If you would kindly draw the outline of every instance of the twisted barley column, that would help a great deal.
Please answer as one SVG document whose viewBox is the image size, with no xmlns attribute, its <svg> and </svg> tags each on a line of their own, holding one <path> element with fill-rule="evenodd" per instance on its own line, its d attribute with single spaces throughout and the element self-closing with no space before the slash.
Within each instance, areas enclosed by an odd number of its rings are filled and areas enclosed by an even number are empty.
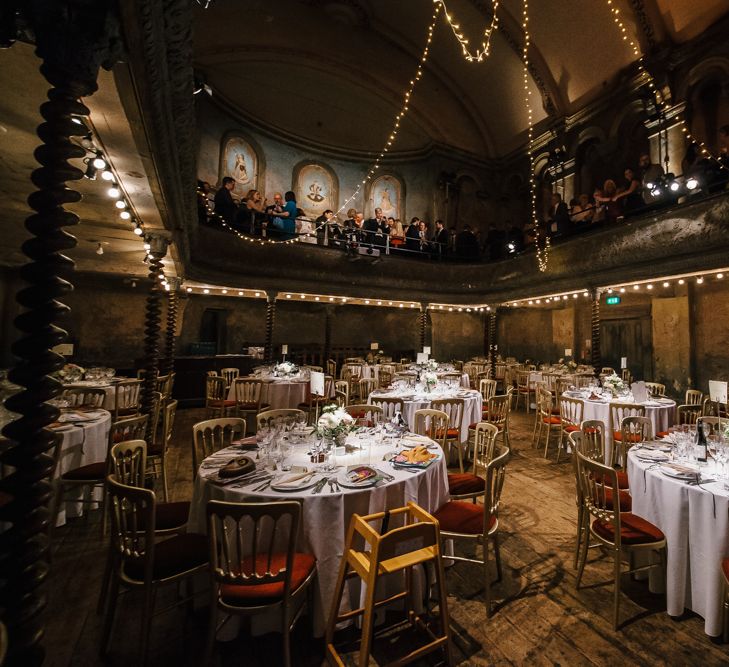
<svg viewBox="0 0 729 667">
<path fill-rule="evenodd" d="M 324 343 L 322 366 L 325 370 L 327 367 L 327 363 L 330 357 L 331 353 L 332 316 L 332 309 L 326 306 L 325 311 L 325 320 Z"/>
<path fill-rule="evenodd" d="M 264 357 L 266 363 L 273 363 L 274 359 L 273 350 L 273 334 L 275 322 L 276 304 L 276 293 L 267 293 L 266 321 L 265 332 Z"/>
<path fill-rule="evenodd" d="M 426 315 L 426 311 L 421 303 L 418 320 L 419 349 L 415 352 L 422 352 L 426 344 L 426 328 L 427 324 Z"/>
<path fill-rule="evenodd" d="M 170 279 L 170 290 L 168 293 L 167 316 L 167 321 L 165 333 L 165 355 L 162 361 L 161 374 L 168 374 L 174 371 L 175 335 L 177 320 L 178 296 L 176 286 L 176 282 Z"/>
<path fill-rule="evenodd" d="M 600 292 L 596 289 L 590 289 L 591 305 L 591 363 L 596 374 L 599 375 L 602 365 L 600 345 Z"/>
<path fill-rule="evenodd" d="M 489 328 L 488 332 L 489 342 L 489 364 L 492 378 L 496 378 L 496 361 L 497 343 L 496 339 L 497 325 L 497 319 L 496 310 L 489 313 Z"/>
<path fill-rule="evenodd" d="M 483 317 L 483 355 L 488 358 L 490 351 L 490 339 L 489 334 L 490 318 L 490 314 L 486 313 Z"/>
<path fill-rule="evenodd" d="M 142 414 L 150 415 L 147 424 L 146 438 L 147 442 L 153 442 L 153 421 L 151 417 L 154 406 L 154 397 L 159 369 L 159 341 L 161 329 L 161 287 L 159 276 L 163 266 L 162 261 L 164 253 L 153 247 L 150 253 L 149 268 L 149 289 L 146 306 L 144 350 L 145 354 L 144 363 L 144 374 L 142 387 L 141 404 Z"/>
<path fill-rule="evenodd" d="M 73 274 L 74 262 L 61 253 L 75 247 L 77 239 L 62 228 L 78 224 L 78 217 L 64 208 L 65 204 L 80 201 L 80 194 L 66 187 L 66 181 L 82 179 L 83 172 L 69 163 L 69 159 L 84 157 L 85 150 L 72 143 L 69 137 L 84 133 L 86 129 L 72 122 L 72 115 L 88 115 L 89 110 L 77 100 L 83 92 L 70 86 L 50 88 L 47 100 L 40 109 L 44 121 L 36 131 L 43 143 L 35 150 L 35 157 L 42 166 L 33 171 L 31 180 L 38 189 L 28 197 L 29 206 L 36 212 L 26 220 L 26 228 L 32 235 L 21 248 L 30 261 L 21 268 L 20 276 L 27 286 L 16 295 L 24 311 L 14 322 L 22 337 L 11 347 L 18 363 L 9 374 L 9 380 L 25 389 L 5 401 L 7 408 L 22 416 L 2 429 L 11 446 L 0 453 L 0 463 L 14 470 L 0 480 L 0 496 L 8 500 L 0 504 L 0 553 L 0 609 L 11 639 L 7 665 L 40 665 L 44 659 L 42 611 L 46 605 L 45 582 L 49 571 L 48 508 L 53 460 L 50 453 L 56 438 L 46 427 L 58 418 L 59 410 L 46 402 L 59 394 L 63 387 L 49 375 L 62 368 L 65 360 L 51 349 L 67 340 L 67 333 L 57 325 L 70 309 L 58 300 L 74 289 L 68 280 Z"/>
</svg>

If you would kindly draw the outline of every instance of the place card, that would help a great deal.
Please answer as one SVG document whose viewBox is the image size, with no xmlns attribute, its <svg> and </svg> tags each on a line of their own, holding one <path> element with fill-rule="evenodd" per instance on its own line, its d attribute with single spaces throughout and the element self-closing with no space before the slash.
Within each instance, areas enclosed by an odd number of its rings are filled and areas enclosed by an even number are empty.
<svg viewBox="0 0 729 667">
<path fill-rule="evenodd" d="M 423 347 L 423 353 L 427 355 L 430 355 L 431 353 L 431 347 L 427 346 Z"/>
<path fill-rule="evenodd" d="M 375 342 L 372 342 L 370 345 L 370 349 L 373 350 L 378 350 L 379 348 L 379 343 Z"/>
</svg>

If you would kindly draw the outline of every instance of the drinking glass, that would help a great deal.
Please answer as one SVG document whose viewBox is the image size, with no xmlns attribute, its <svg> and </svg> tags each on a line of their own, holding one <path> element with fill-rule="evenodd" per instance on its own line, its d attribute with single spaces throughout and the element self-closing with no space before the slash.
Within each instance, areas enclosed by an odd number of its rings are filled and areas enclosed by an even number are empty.
<svg viewBox="0 0 729 667">
<path fill-rule="evenodd" d="M 280 467 L 282 471 L 287 472 L 291 470 L 292 466 L 291 459 L 291 455 L 293 451 L 292 445 L 288 441 L 282 440 L 279 448 L 280 452 Z"/>
</svg>

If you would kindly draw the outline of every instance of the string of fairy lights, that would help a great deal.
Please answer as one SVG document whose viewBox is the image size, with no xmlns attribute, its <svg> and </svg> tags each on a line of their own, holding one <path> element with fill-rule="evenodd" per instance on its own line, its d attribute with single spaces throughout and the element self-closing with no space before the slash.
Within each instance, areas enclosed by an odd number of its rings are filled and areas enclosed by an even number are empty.
<svg viewBox="0 0 729 667">
<path fill-rule="evenodd" d="M 491 39 L 498 27 L 498 19 L 497 12 L 499 3 L 498 0 L 492 0 L 492 16 L 491 23 L 484 28 L 483 38 L 478 49 L 472 52 L 469 47 L 469 41 L 461 31 L 460 25 L 452 14 L 448 10 L 445 0 L 434 0 L 434 2 L 443 8 L 444 14 L 453 34 L 461 46 L 463 56 L 469 62 L 482 62 L 490 55 Z"/>
<path fill-rule="evenodd" d="M 623 41 L 627 43 L 633 55 L 638 58 L 637 64 L 639 76 L 645 79 L 661 112 L 665 113 L 668 108 L 668 103 L 664 95 L 659 91 L 654 78 L 645 66 L 644 58 L 637 43 L 631 36 L 625 24 L 622 19 L 620 9 L 616 7 L 613 0 L 605 0 L 611 13 L 614 22 L 620 32 Z M 726 165 L 710 151 L 704 142 L 693 135 L 689 129 L 685 117 L 679 113 L 675 120 L 680 124 L 682 132 L 686 140 L 697 145 L 704 156 L 717 164 L 720 169 L 729 169 Z"/>
</svg>

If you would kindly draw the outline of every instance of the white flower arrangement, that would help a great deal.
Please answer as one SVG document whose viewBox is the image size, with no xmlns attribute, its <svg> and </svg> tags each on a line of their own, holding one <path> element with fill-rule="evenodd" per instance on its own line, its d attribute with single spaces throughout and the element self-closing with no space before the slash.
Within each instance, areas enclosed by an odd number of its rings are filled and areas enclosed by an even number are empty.
<svg viewBox="0 0 729 667">
<path fill-rule="evenodd" d="M 323 437 L 335 438 L 339 435 L 349 433 L 355 426 L 355 419 L 343 408 L 333 404 L 324 407 L 322 413 L 317 422 L 317 434 Z"/>
<path fill-rule="evenodd" d="M 578 366 L 576 362 L 574 360 L 570 360 L 567 364 L 567 365 L 571 370 L 575 370 Z"/>
<path fill-rule="evenodd" d="M 425 372 L 423 375 L 422 380 L 426 386 L 430 389 L 436 385 L 438 381 L 438 377 L 436 373 L 432 372 Z"/>
<path fill-rule="evenodd" d="M 602 382 L 603 387 L 611 389 L 613 393 L 616 393 L 625 390 L 625 384 L 621 378 L 615 373 L 605 377 Z"/>
<path fill-rule="evenodd" d="M 273 367 L 273 374 L 278 377 L 286 377 L 291 376 L 297 374 L 299 370 L 297 366 L 293 362 L 285 361 L 277 364 Z"/>
</svg>

